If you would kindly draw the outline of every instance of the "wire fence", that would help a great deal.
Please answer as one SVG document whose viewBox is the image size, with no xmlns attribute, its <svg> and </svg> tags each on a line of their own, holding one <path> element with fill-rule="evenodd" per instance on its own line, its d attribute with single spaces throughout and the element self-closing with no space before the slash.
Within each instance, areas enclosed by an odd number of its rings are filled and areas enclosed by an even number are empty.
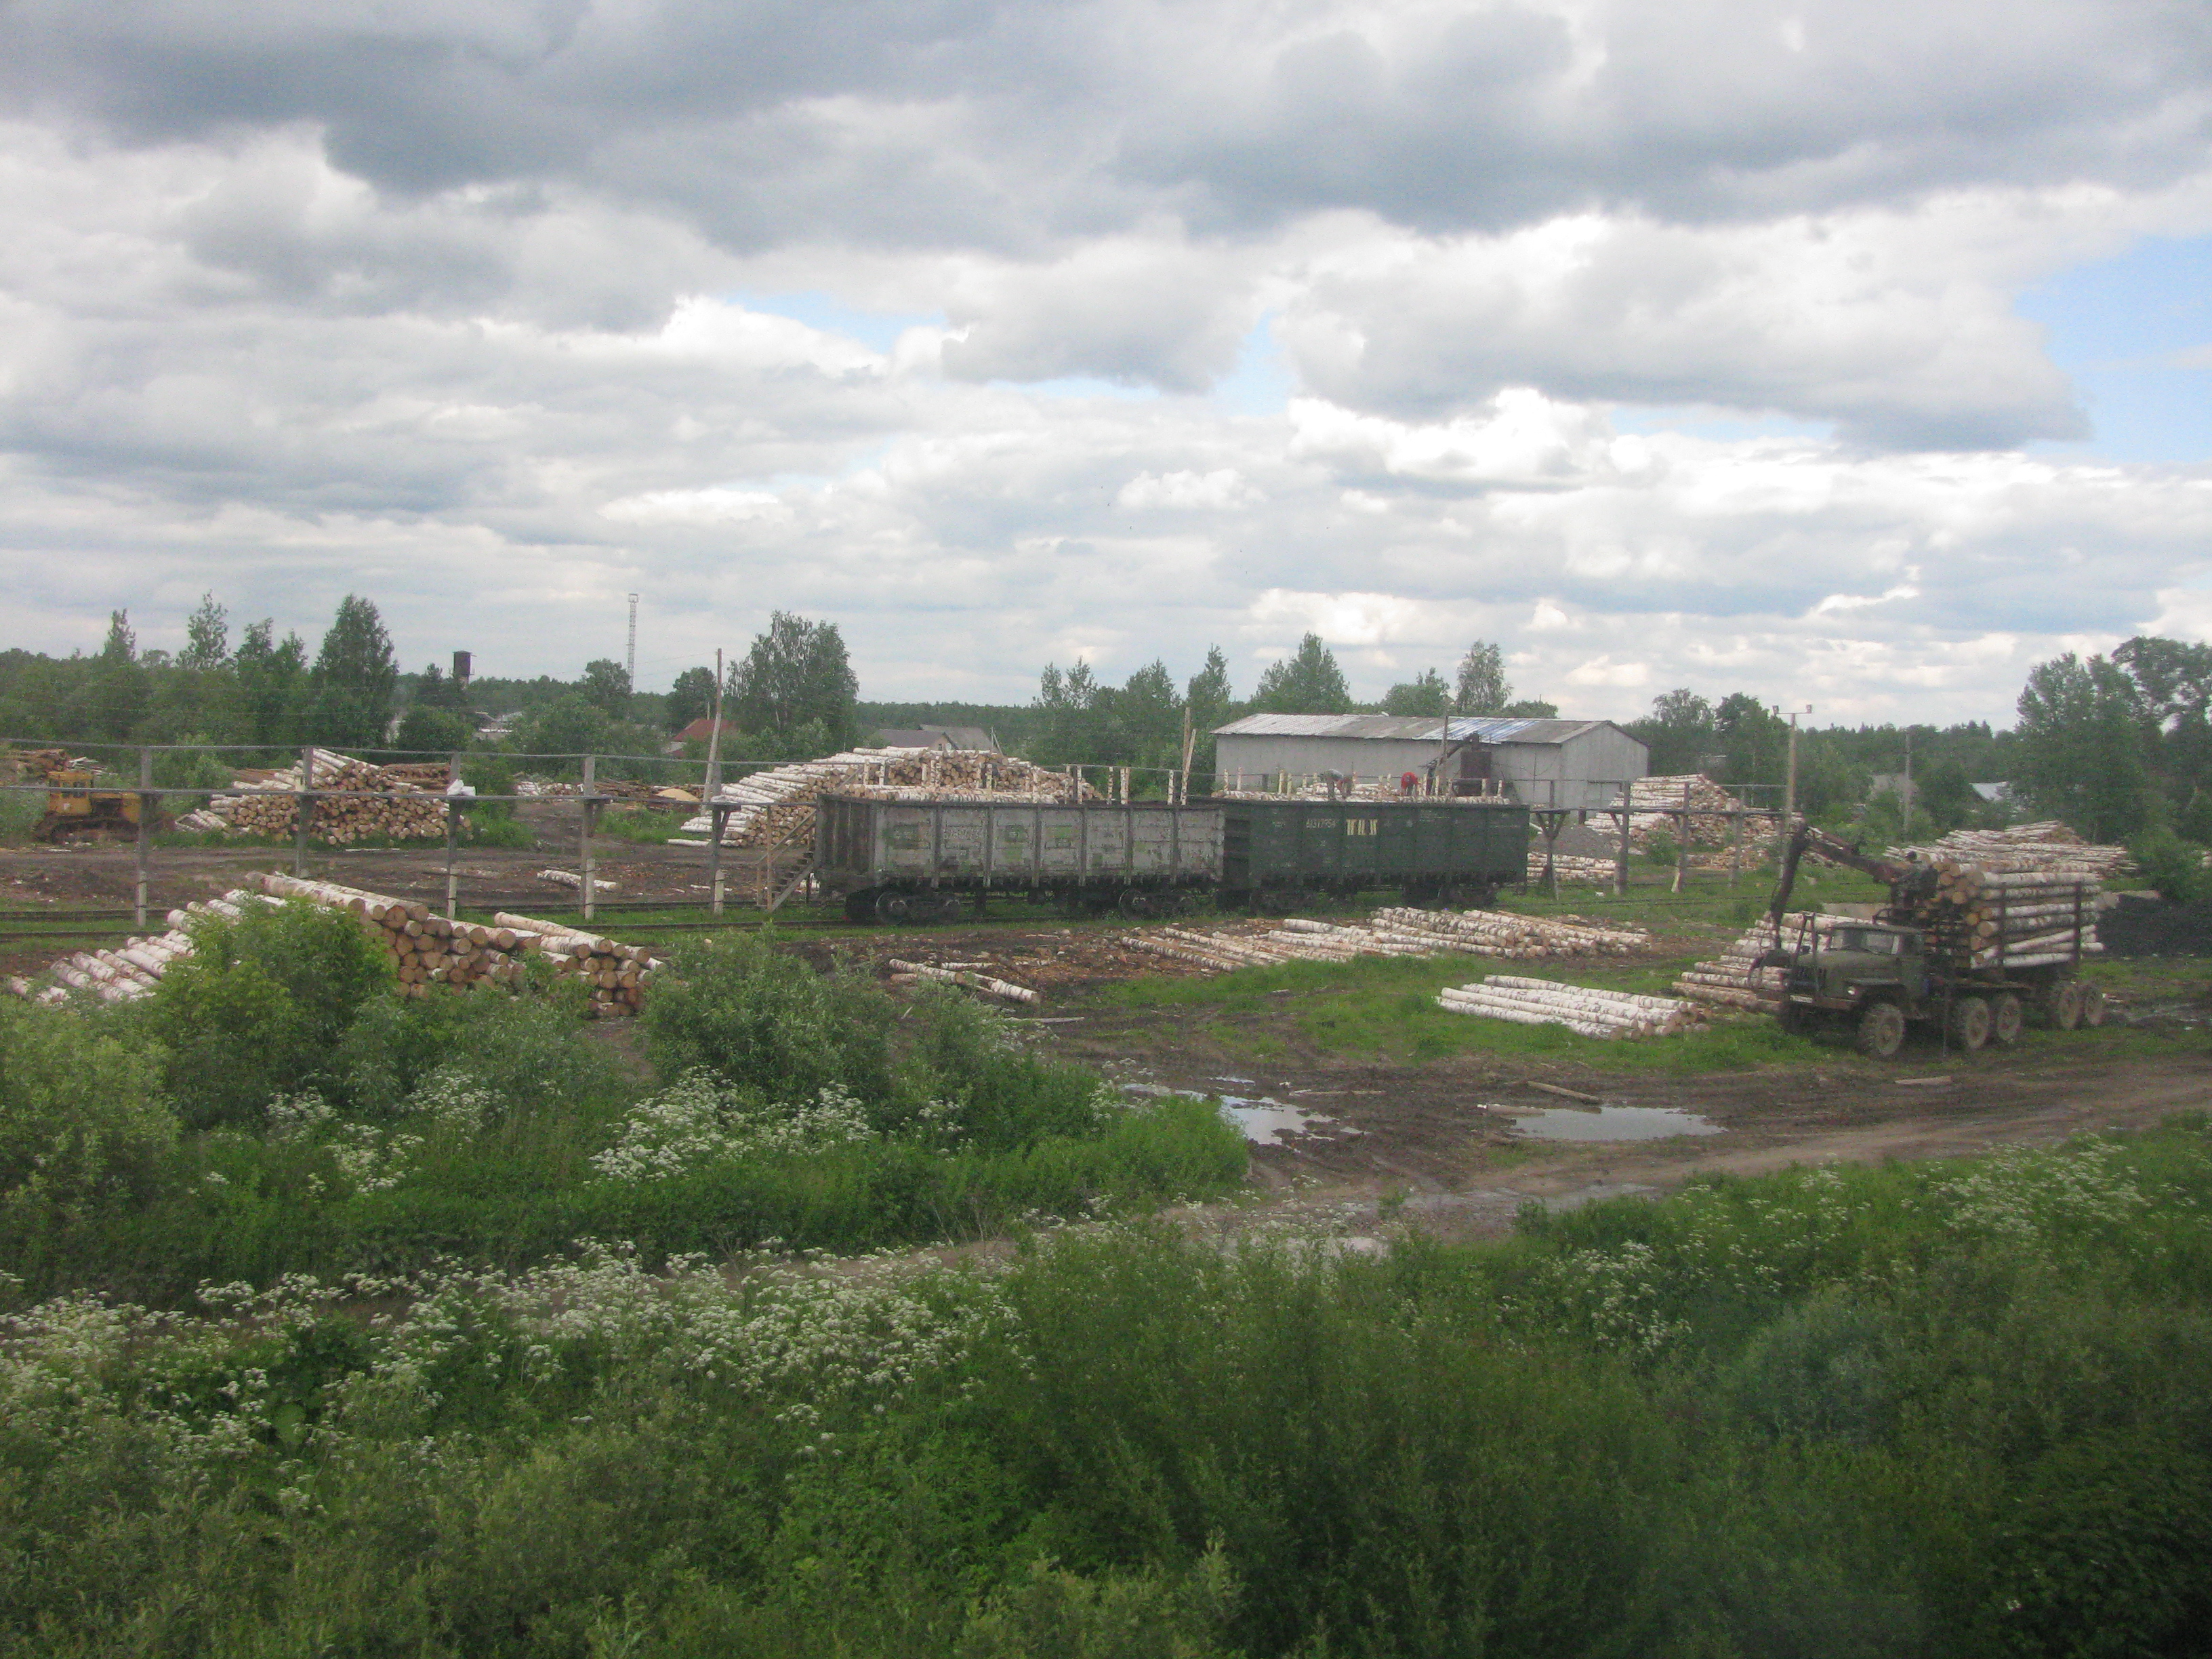
<svg viewBox="0 0 2212 1659">
<path fill-rule="evenodd" d="M 204 803 L 220 798 L 288 801 L 292 805 L 291 874 L 309 877 L 315 861 L 345 856 L 354 842 L 317 835 L 317 811 L 330 803 L 375 803 L 435 813 L 442 833 L 411 838 L 417 850 L 441 851 L 444 912 L 528 907 L 565 918 L 570 906 L 545 907 L 545 888 L 514 889 L 512 873 L 462 872 L 466 814 L 573 806 L 574 915 L 584 925 L 623 914 L 702 912 L 707 921 L 659 922 L 661 932 L 721 925 L 733 892 L 766 917 L 777 912 L 811 869 L 811 850 L 791 843 L 730 847 L 728 821 L 743 805 L 714 797 L 718 787 L 793 763 L 599 754 L 377 750 L 353 757 L 312 745 L 295 751 L 245 744 L 52 744 L 0 738 L 0 758 L 63 751 L 67 763 L 115 756 L 125 764 L 76 769 L 64 784 L 46 778 L 0 785 L 0 799 L 44 797 L 84 822 L 129 831 L 133 853 L 131 906 L 70 912 L 84 927 L 127 918 L 137 931 L 148 927 L 161 817 L 178 802 Z M 1561 890 L 1556 842 L 1569 821 L 1606 823 L 1615 895 L 1629 891 L 1632 818 L 1674 818 L 1676 858 L 1670 891 L 1682 894 L 1689 883 L 1693 821 L 1718 818 L 1731 823 L 1732 887 L 1769 833 L 1778 833 L 1780 813 L 1747 804 L 1721 809 L 1688 800 L 1674 806 L 1632 804 L 1626 788 L 1613 803 L 1528 808 L 1547 859 L 1537 879 L 1555 898 Z M 1071 764 L 1048 769 L 1066 776 L 1071 799 L 1128 804 L 1269 798 L 1357 799 L 1439 799 L 1436 794 L 1334 774 L 1270 774 L 1267 788 L 1215 793 L 1215 775 L 1117 764 Z M 702 841 L 655 849 L 654 861 L 696 866 L 696 883 L 630 905 L 614 900 L 597 875 L 606 809 L 617 805 L 656 806 L 710 820 Z M 355 762 L 439 769 L 446 787 L 328 787 L 313 782 L 322 766 Z M 635 798 L 635 767 L 660 768 L 685 797 L 664 802 Z M 46 937 L 61 913 L 33 910 L 0 921 L 0 938 Z M 524 764 L 574 770 L 575 780 L 517 778 Z M 1508 801 L 1502 789 L 1486 788 L 1448 798 L 1474 805 Z M 224 756 L 287 761 L 288 766 L 223 765 Z M 495 777 L 507 787 L 474 788 L 465 781 L 474 767 L 488 783 Z M 269 787 L 265 775 L 294 769 L 296 782 Z M 223 850 L 246 850 L 254 838 L 237 836 L 222 842 Z"/>
</svg>

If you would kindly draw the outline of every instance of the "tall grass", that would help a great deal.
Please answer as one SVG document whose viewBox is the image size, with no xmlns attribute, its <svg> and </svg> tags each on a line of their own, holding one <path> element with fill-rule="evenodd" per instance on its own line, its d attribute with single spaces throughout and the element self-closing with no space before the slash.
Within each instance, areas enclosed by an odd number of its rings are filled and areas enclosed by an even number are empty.
<svg viewBox="0 0 2212 1659">
<path fill-rule="evenodd" d="M 1376 1260 L 1299 1232 L 1204 1245 L 1141 1224 L 1047 1234 L 1010 1263 L 948 1270 L 752 1259 L 734 1273 L 683 1262 L 651 1279 L 635 1250 L 601 1249 L 518 1274 L 444 1269 L 396 1282 L 225 1291 L 190 1317 L 64 1298 L 16 1316 L 0 1340 L 0 1538 L 28 1570 L 0 1577 L 0 1653 L 546 1655 L 1368 1655 L 1930 1656 L 2197 1653 L 2212 1608 L 2203 1560 L 2212 1544 L 2212 1156 L 2202 1126 L 1983 1160 L 1717 1182 L 1661 1204 L 1620 1201 L 1528 1223 L 1514 1240 L 1452 1249 L 1410 1240 Z"/>
</svg>

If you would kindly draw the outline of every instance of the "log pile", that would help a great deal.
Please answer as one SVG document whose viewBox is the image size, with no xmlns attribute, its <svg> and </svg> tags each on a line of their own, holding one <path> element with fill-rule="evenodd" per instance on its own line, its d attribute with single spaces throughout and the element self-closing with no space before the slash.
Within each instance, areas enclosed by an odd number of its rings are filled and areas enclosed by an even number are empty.
<svg viewBox="0 0 2212 1659">
<path fill-rule="evenodd" d="M 578 872 L 549 868 L 536 872 L 535 879 L 581 892 L 583 878 Z M 618 884 L 613 880 L 594 878 L 592 884 L 594 893 L 618 891 Z"/>
<path fill-rule="evenodd" d="M 130 1000 L 149 994 L 174 963 L 192 954 L 193 944 L 185 927 L 196 914 L 216 914 L 236 919 L 250 906 L 269 902 L 259 895 L 240 890 L 169 913 L 170 931 L 157 936 L 132 936 L 118 947 L 78 951 L 57 962 L 47 970 L 52 983 L 40 989 L 22 980 L 10 981 L 10 989 L 33 1000 L 50 1003 L 66 1000 L 72 993 L 88 993 L 110 1002 Z"/>
<path fill-rule="evenodd" d="M 1036 990 L 963 968 L 944 967 L 890 957 L 887 963 L 893 983 L 911 983 L 924 981 L 955 984 L 988 996 L 1031 1006 L 1040 1001 Z"/>
<path fill-rule="evenodd" d="M 516 935 L 516 951 L 542 956 L 560 974 L 581 979 L 587 987 L 590 998 L 588 1012 L 599 1018 L 632 1015 L 641 1007 L 653 970 L 652 952 L 645 947 L 627 945 L 559 924 L 500 911 L 494 915 L 495 925 Z"/>
<path fill-rule="evenodd" d="M 1778 939 L 1793 949 L 1808 923 L 1822 939 L 1837 927 L 1853 925 L 1853 919 L 1814 912 L 1794 912 L 1784 915 L 1779 934 L 1769 920 L 1762 915 L 1717 959 L 1698 962 L 1678 978 L 1672 988 L 1678 995 L 1698 1002 L 1753 1012 L 1772 1012 L 1779 1007 L 1783 998 L 1784 969 L 1757 967 L 1759 958 L 1777 948 Z"/>
<path fill-rule="evenodd" d="M 1597 989 L 1550 981 L 1510 975 L 1491 975 L 1480 982 L 1439 991 L 1438 1005 L 1452 1012 L 1481 1016 L 1517 1024 L 1559 1025 L 1584 1036 L 1603 1039 L 1676 1034 L 1692 1028 L 1700 1017 L 1696 1006 L 1687 1000 Z"/>
<path fill-rule="evenodd" d="M 511 985 L 521 978 L 521 944 L 512 929 L 447 921 L 423 904 L 337 884 L 265 872 L 253 878 L 262 891 L 275 898 L 300 897 L 354 915 L 394 963 L 402 994 L 420 999 L 434 984 L 464 988 L 480 981 Z"/>
<path fill-rule="evenodd" d="M 640 1007 L 651 973 L 650 952 L 550 922 L 501 913 L 491 926 L 446 921 L 422 904 L 356 888 L 275 873 L 259 873 L 252 878 L 259 891 L 240 890 L 168 913 L 171 931 L 157 937 L 129 939 L 122 947 L 77 952 L 52 967 L 52 986 L 36 991 L 23 981 L 21 994 L 50 1002 L 83 991 L 112 1002 L 146 995 L 174 962 L 192 953 L 189 927 L 203 915 L 239 920 L 251 908 L 295 896 L 354 915 L 394 963 L 403 996 L 425 997 L 432 985 L 515 984 L 522 978 L 526 956 L 542 954 L 560 974 L 582 978 L 589 986 L 589 1012 L 599 1018 L 632 1014 Z"/>
<path fill-rule="evenodd" d="M 2077 940 L 2081 955 L 2101 954 L 2103 947 L 2093 933 L 2100 884 L 2069 869 L 1994 871 L 1945 860 L 1934 863 L 1936 879 L 1932 891 L 1913 902 L 1911 919 L 1925 931 L 1930 953 L 1966 962 L 1973 968 L 2024 969 L 2075 961 Z"/>
<path fill-rule="evenodd" d="M 1289 918 L 1274 929 L 1256 933 L 1233 933 L 1166 927 L 1124 934 L 1120 942 L 1130 948 L 1218 971 L 1298 961 L 1347 961 L 1364 955 L 1425 957 L 1455 953 L 1522 959 L 1629 954 L 1649 946 L 1650 938 L 1643 930 L 1595 927 L 1576 918 L 1545 919 L 1480 910 L 1460 913 L 1389 908 L 1376 911 L 1364 926 L 1345 926 L 1304 918 Z"/>
<path fill-rule="evenodd" d="M 1643 849 L 1653 836 L 1662 835 L 1671 840 L 1680 836 L 1680 814 L 1687 791 L 1689 840 L 1694 857 L 1696 848 L 1724 848 L 1731 847 L 1736 836 L 1735 819 L 1727 815 L 1745 811 L 1744 803 L 1703 774 L 1644 777 L 1631 785 L 1630 840 L 1633 848 Z M 1776 813 L 1745 822 L 1743 835 L 1747 842 L 1755 842 L 1761 834 L 1771 834 Z"/>
<path fill-rule="evenodd" d="M 1930 846 L 1891 849 L 1893 859 L 1914 859 L 1947 871 L 1972 868 L 1990 875 L 2038 873 L 2095 884 L 2111 878 L 2126 863 L 2129 854 L 2124 846 L 2090 844 L 2065 825 L 2054 822 L 2041 822 L 1996 830 L 1961 830 L 1952 832 Z"/>
<path fill-rule="evenodd" d="M 1550 861 L 1550 866 L 1554 868 L 1561 883 L 1585 883 L 1609 888 L 1617 872 L 1616 860 L 1607 858 L 1561 854 Z M 1540 843 L 1532 847 L 1528 858 L 1526 878 L 1531 884 L 1546 879 L 1547 860 Z"/>
<path fill-rule="evenodd" d="M 725 823 L 726 846 L 811 845 L 814 800 L 824 792 L 911 802 L 1022 800 L 1063 804 L 1101 799 L 1097 791 L 1067 774 L 993 752 L 916 748 L 863 748 L 814 760 L 771 768 L 724 784 L 715 799 L 733 806 Z M 682 825 L 686 835 L 711 835 L 712 814 L 703 811 Z"/>
<path fill-rule="evenodd" d="M 423 788 L 416 778 L 445 775 L 445 767 L 376 767 L 334 751 L 314 750 L 313 787 L 317 791 L 377 792 L 395 799 L 341 798 L 316 800 L 309 824 L 309 835 L 325 843 L 343 845 L 370 839 L 419 840 L 442 838 L 447 828 L 447 805 L 443 794 Z M 262 774 L 238 794 L 214 797 L 204 808 L 179 818 L 180 826 L 193 829 L 221 828 L 233 833 L 284 839 L 295 834 L 302 770 L 298 766 Z"/>
</svg>

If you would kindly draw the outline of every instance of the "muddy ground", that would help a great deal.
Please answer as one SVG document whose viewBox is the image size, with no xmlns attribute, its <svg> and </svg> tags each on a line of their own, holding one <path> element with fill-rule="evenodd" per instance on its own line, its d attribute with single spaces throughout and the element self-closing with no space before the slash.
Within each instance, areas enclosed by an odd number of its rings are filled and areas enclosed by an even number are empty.
<svg viewBox="0 0 2212 1659">
<path fill-rule="evenodd" d="M 1313 1115 L 1253 1144 L 1251 1178 L 1274 1208 L 1325 1212 L 1356 1236 L 1385 1214 L 1451 1237 L 1503 1230 L 1523 1201 L 1568 1204 L 1624 1192 L 1663 1192 L 1702 1172 L 1760 1173 L 1795 1163 L 1863 1162 L 1973 1153 L 2005 1146 L 2051 1144 L 2087 1129 L 2147 1127 L 2173 1111 L 2212 1106 L 2212 969 L 2146 1053 L 2124 1060 L 2068 1054 L 2057 1044 L 1948 1063 L 1931 1053 L 1880 1069 L 1843 1050 L 1803 1067 L 1695 1077 L 1623 1076 L 1479 1054 L 1396 1066 L 1309 1051 L 1295 1036 L 1299 991 L 1285 993 L 1279 1014 L 1261 1015 L 1279 1058 L 1253 1062 L 1249 1041 L 1226 1042 L 1205 1006 L 1132 1011 L 1098 997 L 1097 988 L 1140 973 L 1188 975 L 1200 970 L 1127 948 L 1119 923 L 1056 925 L 1031 919 L 793 941 L 819 963 L 835 949 L 884 973 L 890 957 L 975 967 L 1042 992 L 1042 1005 L 1018 1013 L 1051 1051 L 1097 1066 L 1123 1085 L 1218 1094 Z M 128 905 L 133 853 L 125 847 L 0 850 L 0 904 L 19 914 Z M 540 868 L 576 866 L 573 817 L 556 805 L 532 812 L 536 848 L 464 850 L 459 860 L 465 905 L 560 908 L 574 894 L 535 878 Z M 620 883 L 622 904 L 702 899 L 706 892 L 704 849 L 599 843 L 597 872 Z M 235 886 L 252 869 L 290 866 L 281 849 L 161 848 L 150 896 L 156 912 Z M 328 879 L 427 900 L 443 899 L 443 849 L 317 850 L 310 871 Z M 1531 1129 L 1573 1122 L 1530 1115 L 1590 1113 L 1588 1103 L 1685 1113 L 1720 1132 L 1662 1139 L 1564 1142 L 1531 1138 Z M 0 972 L 33 972 L 58 954 L 52 945 L 17 940 L 0 948 Z M 1686 939 L 1656 941 L 1654 956 L 1679 958 L 1711 947 Z M 1208 916 L 1195 925 L 1230 929 L 1263 925 Z"/>
</svg>

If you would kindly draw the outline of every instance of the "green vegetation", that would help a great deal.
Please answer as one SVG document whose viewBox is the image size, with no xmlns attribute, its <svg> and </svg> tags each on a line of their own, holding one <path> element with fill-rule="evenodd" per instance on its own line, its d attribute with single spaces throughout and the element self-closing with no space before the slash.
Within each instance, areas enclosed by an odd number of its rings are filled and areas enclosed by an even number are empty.
<svg viewBox="0 0 2212 1659">
<path fill-rule="evenodd" d="M 447 1258 L 511 1267 L 557 1255 L 582 1236 L 631 1240 L 649 1263 L 678 1252 L 738 1249 L 768 1239 L 843 1250 L 994 1232 L 1024 1214 L 1073 1215 L 1235 1186 L 1244 1171 L 1242 1139 L 1201 1102 L 1124 1106 L 1090 1073 L 1030 1054 L 1009 1024 L 951 993 L 902 1002 L 850 975 L 827 978 L 757 936 L 698 940 L 681 949 L 643 1036 L 658 1069 L 642 1070 L 580 1020 L 568 988 L 547 979 L 520 997 L 495 990 L 405 1000 L 349 918 L 293 903 L 234 924 L 201 923 L 197 953 L 142 1002 L 117 1008 L 5 1008 L 0 1040 L 0 1270 L 39 1296 L 89 1287 L 174 1305 L 204 1279 L 265 1284 L 292 1272 L 393 1271 Z"/>
<path fill-rule="evenodd" d="M 629 1249 L 595 1245 L 523 1274 L 440 1268 L 395 1279 L 210 1291 L 189 1315 L 66 1297 L 16 1313 L 0 1343 L 1 1528 L 20 1570 L 0 1580 L 0 1653 L 31 1655 L 789 1656 L 1554 1656 L 2187 1655 L 2212 1620 L 2203 1559 L 2212 1545 L 2212 1158 L 2201 1118 L 2151 1135 L 1965 1163 L 1793 1172 L 1526 1219 L 1517 1238 L 1465 1249 L 1407 1241 L 1381 1259 L 1338 1254 L 1311 1237 L 1249 1236 L 1228 1250 L 1134 1224 L 1049 1235 L 996 1268 L 678 1261 L 653 1279 Z"/>
<path fill-rule="evenodd" d="M 682 827 L 696 811 L 693 807 L 666 811 L 647 808 L 636 811 L 609 810 L 601 811 L 594 827 L 594 839 L 617 841 L 637 845 L 662 845 L 671 837 L 682 833 Z"/>
</svg>

